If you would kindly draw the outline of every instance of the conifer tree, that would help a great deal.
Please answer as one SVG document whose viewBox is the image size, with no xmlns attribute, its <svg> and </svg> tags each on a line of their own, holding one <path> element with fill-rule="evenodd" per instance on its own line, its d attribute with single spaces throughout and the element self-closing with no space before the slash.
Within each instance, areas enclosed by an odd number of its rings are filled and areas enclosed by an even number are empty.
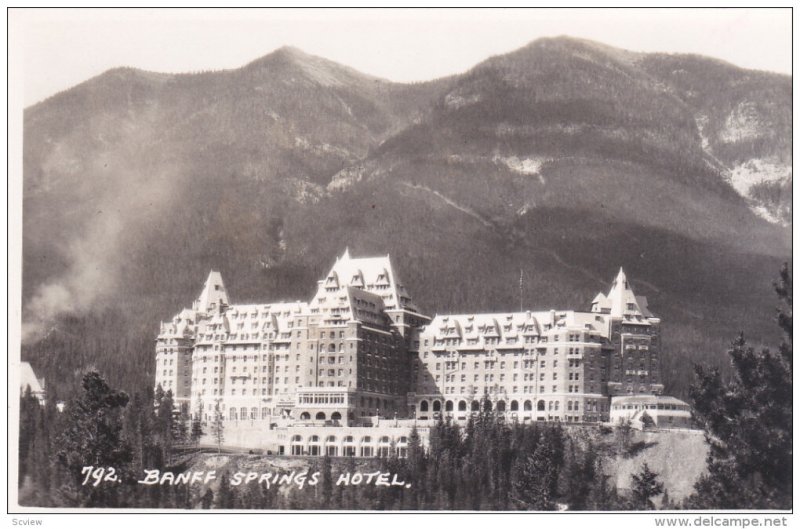
<svg viewBox="0 0 800 529">
<path fill-rule="evenodd" d="M 545 436 L 538 444 L 534 453 L 525 454 L 518 458 L 518 467 L 513 485 L 514 499 L 524 506 L 525 510 L 537 510 L 542 511 L 554 509 L 553 494 L 556 487 L 558 476 L 558 469 L 552 440 Z"/>
<path fill-rule="evenodd" d="M 585 450 L 581 452 L 576 451 L 574 441 L 571 443 L 570 458 L 565 470 L 566 476 L 564 497 L 568 505 L 570 510 L 584 510 L 588 508 L 592 489 L 595 479 L 596 455 L 591 445 Z"/>
<path fill-rule="evenodd" d="M 590 510 L 602 511 L 615 510 L 617 500 L 614 488 L 609 485 L 609 476 L 604 473 L 602 464 L 598 459 L 594 473 L 594 479 L 591 485 L 590 497 L 587 505 Z"/>
<path fill-rule="evenodd" d="M 190 439 L 191 445 L 197 446 L 204 433 L 202 421 L 199 414 L 193 418 L 191 422 Z"/>
<path fill-rule="evenodd" d="M 210 509 L 214 504 L 214 493 L 209 487 L 205 492 L 201 498 L 201 509 Z"/>
<path fill-rule="evenodd" d="M 646 462 L 642 466 L 640 473 L 631 475 L 631 485 L 632 505 L 634 509 L 641 510 L 651 510 L 655 508 L 651 498 L 663 493 L 664 489 L 663 483 L 657 480 L 658 475 L 650 469 Z"/>
<path fill-rule="evenodd" d="M 646 429 L 655 427 L 655 422 L 653 418 L 645 410 L 641 415 L 640 419 L 643 429 Z"/>
<path fill-rule="evenodd" d="M 788 266 L 784 265 L 775 289 L 781 304 L 777 319 L 785 338 L 775 354 L 767 349 L 758 351 L 747 345 L 742 334 L 735 340 L 729 354 L 733 368 L 733 376 L 726 382 L 718 370 L 706 370 L 700 366 L 696 367 L 698 382 L 691 392 L 697 420 L 703 426 L 710 447 L 706 472 L 695 485 L 695 492 L 687 503 L 693 508 L 756 509 L 789 509 L 792 505 L 792 309 L 792 281 Z"/>
<path fill-rule="evenodd" d="M 158 436 L 163 452 L 163 458 L 168 464 L 171 462 L 172 448 L 175 442 L 177 434 L 176 430 L 174 414 L 174 403 L 171 390 L 167 390 L 157 404 L 157 413 L 156 413 L 158 428 Z"/>
<path fill-rule="evenodd" d="M 121 414 L 128 402 L 128 396 L 123 392 L 118 392 L 109 387 L 98 372 L 89 372 L 83 377 L 81 394 L 69 407 L 69 415 L 67 427 L 59 436 L 56 442 L 58 448 L 57 459 L 60 465 L 66 470 L 72 484 L 71 497 L 78 506 L 114 506 L 116 497 L 112 486 L 82 487 L 84 476 L 82 469 L 87 466 L 108 468 L 113 466 L 119 479 L 124 481 L 131 458 L 131 450 L 121 435 L 123 426 Z"/>
<path fill-rule="evenodd" d="M 662 500 L 661 509 L 664 510 L 669 510 L 674 509 L 674 506 L 671 501 L 667 488 L 665 486 Z"/>
<path fill-rule="evenodd" d="M 326 453 L 322 461 L 321 480 L 321 509 L 327 509 L 331 508 L 333 485 L 331 462 L 330 458 Z"/>
<path fill-rule="evenodd" d="M 37 417 L 39 413 L 39 404 L 37 399 L 33 397 L 30 385 L 27 385 L 20 399 L 19 441 L 18 460 L 18 485 L 22 486 L 24 479 L 29 476 L 30 453 L 35 439 Z"/>
<path fill-rule="evenodd" d="M 416 426 L 413 426 L 409 436 L 407 463 L 407 472 L 412 485 L 409 497 L 410 503 L 410 508 L 415 509 L 420 508 L 420 504 L 424 498 L 424 489 L 426 485 L 425 478 L 425 452 Z"/>
<path fill-rule="evenodd" d="M 219 401 L 215 405 L 213 419 L 211 426 L 211 433 L 218 449 L 219 454 L 221 451 L 221 447 L 224 441 L 224 425 L 223 416 L 219 406 Z"/>
<path fill-rule="evenodd" d="M 214 507 L 217 509 L 232 509 L 234 506 L 234 494 L 230 482 L 230 475 L 227 471 L 222 474 L 219 483 L 219 487 L 215 496 L 215 500 Z"/>
</svg>

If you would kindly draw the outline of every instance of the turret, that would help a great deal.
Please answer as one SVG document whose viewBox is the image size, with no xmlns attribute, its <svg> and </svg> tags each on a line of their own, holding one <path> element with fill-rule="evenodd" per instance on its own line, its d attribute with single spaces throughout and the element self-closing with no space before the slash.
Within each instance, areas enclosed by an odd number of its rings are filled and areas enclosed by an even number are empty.
<svg viewBox="0 0 800 529">
<path fill-rule="evenodd" d="M 221 308 L 228 305 L 228 298 L 220 272 L 211 270 L 199 297 L 195 302 L 193 308 L 198 312 L 207 314 L 218 311 Z"/>
<path fill-rule="evenodd" d="M 641 316 L 649 318 L 653 316 L 648 309 L 646 297 L 642 296 L 636 296 L 632 290 L 624 271 L 621 267 L 618 273 L 612 284 L 612 287 L 607 295 L 600 293 L 595 297 L 592 303 L 592 312 L 604 313 L 616 317 L 632 317 Z"/>
</svg>

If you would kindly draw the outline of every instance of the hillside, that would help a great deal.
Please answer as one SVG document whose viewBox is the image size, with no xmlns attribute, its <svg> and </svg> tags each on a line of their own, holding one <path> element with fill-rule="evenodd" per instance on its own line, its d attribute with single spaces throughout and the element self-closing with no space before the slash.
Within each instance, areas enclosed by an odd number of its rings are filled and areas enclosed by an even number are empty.
<svg viewBox="0 0 800 529">
<path fill-rule="evenodd" d="M 511 54 L 490 58 L 463 75 L 415 85 L 392 84 L 293 49 L 282 49 L 236 70 L 188 75 L 156 74 L 127 69 L 115 69 L 24 111 L 24 191 L 23 304 L 28 342 L 22 355 L 67 390 L 73 382 L 63 376 L 91 364 L 111 373 L 112 384 L 138 390 L 152 382 L 152 342 L 159 324 L 194 299 L 209 268 L 220 269 L 235 302 L 309 298 L 319 277 L 347 244 L 354 255 L 390 253 L 411 294 L 427 312 L 501 310 L 519 307 L 519 270 L 524 271 L 523 305 L 533 308 L 584 308 L 623 265 L 637 290 L 664 321 L 664 375 L 668 390 L 683 396 L 692 377 L 692 362 L 721 363 L 727 343 L 742 329 L 757 342 L 775 343 L 773 279 L 791 249 L 788 229 L 753 212 L 768 207 L 731 185 L 731 174 L 739 165 L 791 164 L 788 77 L 742 70 L 707 58 L 635 54 L 569 38 L 541 39 Z M 723 125 L 745 101 L 760 101 L 746 108 L 754 132 L 744 141 L 728 141 Z M 772 180 L 747 188 L 770 203 L 783 204 L 790 176 L 777 187 Z M 682 68 L 692 75 L 672 75 Z"/>
<path fill-rule="evenodd" d="M 708 448 L 701 431 L 696 430 L 645 432 L 633 432 L 632 445 L 640 448 L 630 454 L 617 445 L 613 433 L 606 434 L 598 433 L 596 429 L 575 427 L 566 429 L 566 435 L 571 439 L 575 439 L 580 446 L 589 441 L 598 453 L 603 471 L 608 474 L 610 484 L 623 496 L 629 494 L 632 474 L 638 474 L 644 462 L 658 475 L 673 502 L 679 504 L 694 492 L 694 483 L 706 469 L 706 457 Z M 258 476 L 269 473 L 273 475 L 312 474 L 322 466 L 320 458 L 312 457 L 292 457 L 265 455 L 258 449 L 251 455 L 228 453 L 219 455 L 213 452 L 213 443 L 208 443 L 208 449 L 211 453 L 197 454 L 184 463 L 185 470 L 205 473 L 215 471 L 217 476 L 232 476 L 238 472 L 243 476 L 253 473 Z M 358 472 L 365 474 L 378 471 L 390 472 L 393 466 L 391 461 L 379 459 L 362 459 L 332 458 L 331 472 L 334 482 L 343 474 Z M 276 496 L 287 498 L 296 484 L 292 486 L 273 487 Z M 653 500 L 660 508 L 663 498 L 658 497 Z M 306 490 L 305 494 L 313 496 L 314 492 Z M 211 487 L 218 491 L 218 483 Z M 411 488 L 421 484 L 410 483 Z"/>
</svg>

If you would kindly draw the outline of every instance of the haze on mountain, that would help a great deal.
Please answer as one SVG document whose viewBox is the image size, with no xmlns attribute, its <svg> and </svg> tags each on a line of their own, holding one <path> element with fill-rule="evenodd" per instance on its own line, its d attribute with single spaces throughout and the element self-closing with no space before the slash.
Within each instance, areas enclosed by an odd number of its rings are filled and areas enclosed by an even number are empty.
<svg viewBox="0 0 800 529">
<path fill-rule="evenodd" d="M 755 343 L 773 338 L 771 281 L 791 252 L 791 77 L 749 70 L 701 56 L 634 53 L 575 38 L 540 39 L 510 54 L 490 58 L 463 74 L 419 84 L 390 83 L 287 47 L 235 70 L 189 74 L 162 74 L 122 68 L 112 70 L 24 110 L 23 263 L 24 357 L 55 380 L 90 364 L 110 372 L 112 384 L 140 388 L 153 382 L 153 342 L 159 323 L 193 301 L 209 268 L 220 270 L 235 302 L 310 298 L 317 281 L 347 245 L 353 255 L 390 254 L 410 293 L 427 313 L 587 307 L 597 291 L 605 290 L 620 265 L 664 322 L 664 376 L 668 391 L 682 395 L 691 379 L 692 361 L 722 362 L 727 344 L 740 329 Z"/>
</svg>

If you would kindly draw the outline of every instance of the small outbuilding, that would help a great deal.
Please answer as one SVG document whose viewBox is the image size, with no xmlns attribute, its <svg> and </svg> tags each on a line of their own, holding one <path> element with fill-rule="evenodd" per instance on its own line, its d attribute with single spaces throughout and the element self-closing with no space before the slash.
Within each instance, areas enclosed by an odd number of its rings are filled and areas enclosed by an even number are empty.
<svg viewBox="0 0 800 529">
<path fill-rule="evenodd" d="M 658 428 L 692 428 L 691 409 L 690 405 L 674 397 L 658 395 L 629 395 L 613 397 L 611 401 L 610 419 L 612 423 L 617 424 L 629 419 L 633 427 L 642 429 L 650 426 Z"/>
</svg>

